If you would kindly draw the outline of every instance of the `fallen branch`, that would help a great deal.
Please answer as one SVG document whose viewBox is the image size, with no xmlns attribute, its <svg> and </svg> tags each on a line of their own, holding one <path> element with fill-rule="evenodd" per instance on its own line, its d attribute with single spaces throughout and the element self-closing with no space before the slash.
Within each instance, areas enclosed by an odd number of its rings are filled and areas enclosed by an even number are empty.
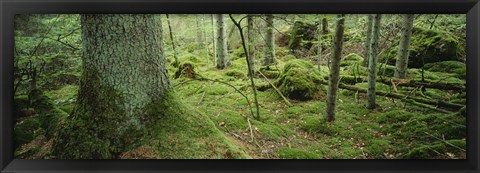
<svg viewBox="0 0 480 173">
<path fill-rule="evenodd" d="M 459 90 L 463 91 L 467 89 L 464 85 L 441 82 L 431 83 L 412 80 L 404 79 L 384 78 L 382 79 L 377 79 L 377 82 L 379 82 L 383 83 L 387 85 L 393 85 L 395 88 L 399 86 L 414 87 L 418 87 L 422 86 L 424 88 L 430 88 L 446 90 Z M 364 82 L 368 81 L 367 78 L 350 76 L 349 77 L 345 76 L 340 82 L 346 83 L 349 84 L 355 84 L 359 82 Z"/>
<path fill-rule="evenodd" d="M 275 90 L 284 100 L 288 107 L 289 105 L 290 107 L 293 106 L 289 101 L 280 91 L 276 86 L 275 88 L 275 85 L 269 81 L 269 80 L 264 74 L 259 71 L 257 72 L 261 75 L 263 75 L 261 76 L 265 78 L 265 79 Z"/>
</svg>

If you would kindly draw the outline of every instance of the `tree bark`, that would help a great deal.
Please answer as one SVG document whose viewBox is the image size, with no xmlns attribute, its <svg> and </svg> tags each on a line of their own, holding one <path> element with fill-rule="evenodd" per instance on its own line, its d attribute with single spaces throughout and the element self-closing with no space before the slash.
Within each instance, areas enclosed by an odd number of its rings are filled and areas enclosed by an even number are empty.
<svg viewBox="0 0 480 173">
<path fill-rule="evenodd" d="M 202 17 L 202 25 L 204 29 L 204 37 L 206 53 L 205 56 L 206 54 L 206 62 L 208 65 L 209 61 L 209 47 L 207 35 L 207 28 L 205 22 L 205 14 L 203 14 Z"/>
<path fill-rule="evenodd" d="M 318 43 L 319 41 L 318 48 L 318 56 L 317 69 L 320 70 L 322 59 L 324 49 L 325 51 L 326 49 L 326 43 L 328 31 L 328 22 L 326 18 L 323 18 L 321 24 L 319 24 L 318 37 Z"/>
<path fill-rule="evenodd" d="M 265 37 L 266 42 L 265 57 L 264 65 L 267 66 L 273 65 L 275 62 L 275 42 L 273 28 L 273 20 L 274 18 L 272 14 L 267 14 L 266 17 L 266 39 Z"/>
<path fill-rule="evenodd" d="M 340 62 L 342 54 L 343 45 L 344 25 L 344 14 L 337 16 L 336 30 L 335 33 L 333 55 L 331 60 L 330 71 L 327 94 L 326 109 L 326 122 L 330 122 L 335 120 L 335 113 L 336 99 L 338 87 L 339 80 Z"/>
<path fill-rule="evenodd" d="M 214 16 L 215 15 L 211 14 L 211 23 L 212 31 L 212 35 L 213 51 L 212 49 L 213 53 L 213 65 L 216 65 L 217 53 L 216 37 L 215 30 L 214 20 Z"/>
<path fill-rule="evenodd" d="M 368 17 L 367 25 L 366 38 L 364 49 L 364 53 L 363 57 L 365 58 L 364 61 L 364 65 L 368 67 L 369 59 L 368 60 L 369 54 L 369 53 L 372 35 L 372 30 L 373 26 L 374 16 L 373 14 L 369 14 Z"/>
<path fill-rule="evenodd" d="M 197 17 L 200 15 L 195 15 L 196 32 L 197 37 L 198 49 L 199 52 L 202 48 L 203 50 L 203 42 L 201 28 L 200 19 Z"/>
<path fill-rule="evenodd" d="M 98 14 L 81 15 L 82 33 L 84 50 L 82 76 L 75 110 L 65 121 L 59 130 L 53 146 L 53 154 L 59 159 L 78 159 L 82 158 L 95 159 L 109 159 L 117 157 L 119 153 L 123 152 L 135 145 L 137 141 L 146 135 L 145 129 L 153 119 L 149 111 L 152 106 L 160 106 L 166 100 L 171 87 L 164 54 L 162 38 L 162 29 L 159 15 L 141 14 Z"/>
<path fill-rule="evenodd" d="M 174 66 L 180 65 L 179 64 L 179 63 L 176 50 L 174 38 L 173 36 L 173 32 L 171 26 L 170 19 L 168 14 L 166 14 L 166 17 L 169 30 L 169 34 L 173 50 L 174 62 Z"/>
<path fill-rule="evenodd" d="M 255 38 L 254 37 L 254 19 L 252 15 L 248 15 L 247 20 L 247 28 L 248 28 L 247 32 L 248 44 L 248 55 L 250 59 L 250 65 L 252 72 L 251 74 L 255 74 L 255 60 L 254 53 L 255 49 L 254 42 Z"/>
<path fill-rule="evenodd" d="M 226 26 L 224 14 L 216 14 L 217 18 L 217 40 L 216 38 L 217 46 L 217 57 L 218 55 L 216 67 L 219 69 L 223 69 L 228 66 L 229 66 L 230 62 L 229 63 L 228 51 L 226 33 Z"/>
<path fill-rule="evenodd" d="M 414 18 L 414 14 L 405 14 L 403 15 L 402 16 L 402 28 L 400 42 L 398 50 L 398 54 L 396 62 L 396 69 L 394 75 L 394 77 L 402 79 L 406 78 L 406 74 L 408 65 L 409 49 L 411 36 L 413 25 Z"/>
<path fill-rule="evenodd" d="M 375 95 L 376 89 L 377 67 L 376 68 L 377 63 L 378 45 L 380 30 L 381 14 L 375 14 L 374 17 L 374 23 L 372 27 L 372 31 L 371 35 L 372 39 L 369 46 L 369 58 L 368 69 L 369 73 L 368 78 L 368 90 L 367 95 L 368 99 L 367 106 L 368 109 L 374 109 L 376 106 L 376 100 Z"/>
</svg>

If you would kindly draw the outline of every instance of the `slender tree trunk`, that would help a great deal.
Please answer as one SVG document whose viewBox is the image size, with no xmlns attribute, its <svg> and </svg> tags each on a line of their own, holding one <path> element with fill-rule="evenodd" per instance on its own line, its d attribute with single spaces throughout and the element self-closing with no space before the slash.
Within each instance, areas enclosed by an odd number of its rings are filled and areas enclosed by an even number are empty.
<svg viewBox="0 0 480 173">
<path fill-rule="evenodd" d="M 213 65 L 216 65 L 217 53 L 217 49 L 215 29 L 214 20 L 214 14 L 211 14 L 211 23 L 212 31 L 212 35 L 213 51 L 212 49 L 213 53 Z"/>
<path fill-rule="evenodd" d="M 372 30 L 374 18 L 374 16 L 373 14 L 369 14 L 368 17 L 367 25 L 366 38 L 364 49 L 364 55 L 363 53 L 364 61 L 364 65 L 368 67 L 369 59 L 369 52 L 371 44 L 372 34 Z"/>
<path fill-rule="evenodd" d="M 266 17 L 266 28 L 267 26 L 266 33 L 266 39 L 265 37 L 266 42 L 265 57 L 264 65 L 269 66 L 269 65 L 273 65 L 275 62 L 275 44 L 273 28 L 273 20 L 274 18 L 272 14 L 267 14 Z"/>
<path fill-rule="evenodd" d="M 84 50 L 82 76 L 75 110 L 65 121 L 59 129 L 53 145 L 53 154 L 59 159 L 111 159 L 132 147 L 137 145 L 136 141 L 146 136 L 145 130 L 158 115 L 148 111 L 155 107 L 162 106 L 168 97 L 171 86 L 166 66 L 162 41 L 162 29 L 159 15 L 141 14 L 98 14 L 81 15 L 82 33 Z"/>
<path fill-rule="evenodd" d="M 168 14 L 166 14 L 167 21 L 169 32 L 169 34 L 173 50 L 174 62 L 174 66 L 177 66 L 179 63 L 176 50 L 175 43 L 173 35 L 173 32 L 171 26 L 170 19 Z"/>
<path fill-rule="evenodd" d="M 198 46 L 198 50 L 199 52 L 202 48 L 203 50 L 203 42 L 201 28 L 200 19 L 197 17 L 200 15 L 195 15 L 196 30 L 197 40 Z"/>
<path fill-rule="evenodd" d="M 217 61 L 217 65 L 216 65 L 218 69 L 223 69 L 228 66 L 229 66 L 230 62 L 229 63 L 228 51 L 226 33 L 226 26 L 224 14 L 216 14 L 217 16 L 217 33 L 218 33 L 216 41 L 217 41 L 217 54 L 218 56 Z"/>
<path fill-rule="evenodd" d="M 335 33 L 333 53 L 331 61 L 330 70 L 330 74 L 329 78 L 327 94 L 326 111 L 326 122 L 330 122 L 335 120 L 335 115 L 336 99 L 338 87 L 339 80 L 340 62 L 342 54 L 343 45 L 344 25 L 344 14 L 342 14 L 337 16 L 336 30 Z"/>
<path fill-rule="evenodd" d="M 318 28 L 318 42 L 319 40 L 318 49 L 318 56 L 317 69 L 320 70 L 322 61 L 323 51 L 326 50 L 326 43 L 328 31 L 328 22 L 326 18 L 323 18 L 321 24 L 319 24 Z"/>
<path fill-rule="evenodd" d="M 208 65 L 209 62 L 209 47 L 207 35 L 207 29 L 205 21 L 205 14 L 203 14 L 202 17 L 203 17 L 202 20 L 202 25 L 204 29 L 204 37 L 206 52 L 206 59 Z"/>
<path fill-rule="evenodd" d="M 402 24 L 403 28 L 402 28 L 400 41 L 396 63 L 396 69 L 394 73 L 394 77 L 403 79 L 406 78 L 406 74 L 408 66 L 408 62 L 409 50 L 411 36 L 413 25 L 414 18 L 414 14 L 406 14 L 402 15 Z"/>
<path fill-rule="evenodd" d="M 248 47 L 248 56 L 250 59 L 250 61 L 249 61 L 252 73 L 250 74 L 255 74 L 255 60 L 254 53 L 255 49 L 254 44 L 254 28 L 253 23 L 254 25 L 254 19 L 252 15 L 249 15 L 247 18 L 247 25 L 248 31 L 247 29 Z"/>
<path fill-rule="evenodd" d="M 382 18 L 381 14 L 375 14 L 374 17 L 374 23 L 372 27 L 372 33 L 370 34 L 372 38 L 369 48 L 369 58 L 368 69 L 369 73 L 368 78 L 368 89 L 367 94 L 368 98 L 367 107 L 369 109 L 374 109 L 376 106 L 376 87 L 377 69 L 376 64 L 377 66 L 378 45 L 380 32 L 381 16 Z"/>
</svg>

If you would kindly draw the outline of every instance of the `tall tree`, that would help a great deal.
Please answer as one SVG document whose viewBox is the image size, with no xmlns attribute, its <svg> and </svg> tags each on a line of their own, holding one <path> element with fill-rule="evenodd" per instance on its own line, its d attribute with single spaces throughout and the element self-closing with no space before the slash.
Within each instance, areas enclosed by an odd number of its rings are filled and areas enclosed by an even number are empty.
<svg viewBox="0 0 480 173">
<path fill-rule="evenodd" d="M 205 21 L 205 16 L 207 15 L 203 14 L 202 17 L 202 23 L 204 30 L 204 37 L 206 53 L 206 61 L 208 65 L 209 62 L 209 47 L 207 35 L 207 29 Z"/>
<path fill-rule="evenodd" d="M 203 42 L 201 28 L 202 28 L 200 22 L 199 15 L 195 15 L 196 32 L 197 37 L 198 51 L 200 51 L 203 47 Z"/>
<path fill-rule="evenodd" d="M 179 62 L 176 50 L 175 43 L 173 35 L 173 31 L 172 30 L 170 21 L 169 14 L 166 14 L 167 24 L 168 24 L 169 34 L 173 50 L 174 62 L 174 66 L 176 66 L 180 63 Z"/>
<path fill-rule="evenodd" d="M 81 82 L 75 109 L 59 130 L 53 146 L 53 153 L 58 159 L 95 158 L 100 159 L 113 158 L 122 152 L 136 145 L 136 141 L 146 135 L 144 129 L 150 124 L 143 119 L 148 118 L 151 122 L 157 114 L 153 115 L 149 111 L 152 105 L 156 107 L 164 105 L 169 98 L 171 84 L 167 70 L 162 41 L 162 32 L 160 16 L 148 14 L 104 14 L 100 15 L 94 14 L 81 15 L 81 21 L 84 51 Z"/>
<path fill-rule="evenodd" d="M 213 53 L 213 65 L 216 65 L 217 53 L 217 46 L 216 41 L 217 43 L 216 38 L 214 20 L 214 14 L 211 14 L 211 21 L 212 35 L 213 51 L 212 49 Z"/>
<path fill-rule="evenodd" d="M 321 63 L 322 61 L 323 51 L 326 50 L 326 43 L 328 31 L 328 22 L 326 18 L 323 18 L 321 22 L 318 27 L 318 42 L 319 40 L 318 49 L 318 56 L 317 69 L 320 70 Z"/>
<path fill-rule="evenodd" d="M 376 89 L 377 67 L 378 46 L 380 31 L 381 18 L 381 14 L 375 14 L 373 18 L 374 18 L 374 22 L 372 26 L 372 31 L 371 35 L 371 39 L 369 47 L 369 52 L 368 61 L 369 59 L 368 68 L 369 73 L 368 78 L 368 89 L 367 94 L 368 98 L 367 107 L 369 109 L 374 109 L 376 106 Z"/>
<path fill-rule="evenodd" d="M 345 16 L 346 15 L 342 14 L 337 16 L 336 28 L 333 49 L 333 54 L 331 60 L 330 66 L 330 70 L 328 86 L 327 94 L 326 109 L 326 122 L 330 122 L 335 120 L 335 116 L 336 98 L 338 89 L 339 81 L 340 63 L 342 54 L 343 44 L 344 28 Z"/>
<path fill-rule="evenodd" d="M 274 16 L 271 14 L 267 14 L 266 17 L 266 37 L 265 39 L 266 43 L 265 56 L 264 65 L 269 66 L 269 65 L 273 65 L 275 62 L 275 42 L 273 29 L 274 25 L 273 24 Z"/>
<path fill-rule="evenodd" d="M 372 30 L 374 18 L 374 16 L 373 14 L 369 14 L 368 17 L 367 26 L 366 37 L 363 56 L 365 58 L 364 61 L 364 65 L 367 66 L 368 66 L 369 60 L 369 53 L 371 44 L 372 34 Z"/>
<path fill-rule="evenodd" d="M 255 49 L 254 42 L 255 37 L 254 36 L 254 19 L 252 15 L 248 15 L 247 20 L 247 29 L 248 49 L 248 55 L 250 59 L 250 61 L 249 61 L 252 73 L 250 74 L 254 74 L 255 72 L 255 60 L 254 53 Z"/>
<path fill-rule="evenodd" d="M 216 38 L 217 46 L 217 62 L 216 67 L 219 69 L 223 69 L 230 64 L 228 55 L 228 51 L 226 33 L 226 26 L 224 14 L 216 14 L 217 18 L 217 40 Z"/>
<path fill-rule="evenodd" d="M 402 20 L 402 26 L 400 42 L 398 50 L 398 53 L 396 61 L 396 68 L 394 73 L 394 77 L 402 79 L 406 78 L 406 74 L 408 66 L 408 62 L 409 50 L 411 36 L 413 25 L 414 18 L 414 14 L 403 14 L 402 16 L 401 14 Z"/>
</svg>

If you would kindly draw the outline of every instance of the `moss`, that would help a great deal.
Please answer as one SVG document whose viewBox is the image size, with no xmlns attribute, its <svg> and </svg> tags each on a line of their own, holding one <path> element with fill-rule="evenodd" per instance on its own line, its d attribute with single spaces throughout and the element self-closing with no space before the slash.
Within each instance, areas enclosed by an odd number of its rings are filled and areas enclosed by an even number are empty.
<svg viewBox="0 0 480 173">
<path fill-rule="evenodd" d="M 370 141 L 366 149 L 367 153 L 369 153 L 373 158 L 382 159 L 380 158 L 385 158 L 384 154 L 390 145 L 390 141 L 382 139 L 375 139 L 371 141 Z"/>
<path fill-rule="evenodd" d="M 288 61 L 293 60 L 298 58 L 294 56 L 296 55 L 286 54 L 288 55 L 282 56 L 284 57 L 280 57 L 278 58 L 284 61 Z"/>
<path fill-rule="evenodd" d="M 276 84 L 280 91 L 287 97 L 292 99 L 301 100 L 309 100 L 319 96 L 319 94 L 324 93 L 320 84 L 323 80 L 321 76 L 319 71 L 315 69 L 313 64 L 309 62 L 304 60 L 297 59 L 289 61 L 285 64 L 284 68 L 279 78 L 277 79 Z"/>
<path fill-rule="evenodd" d="M 316 29 L 316 25 L 303 22 L 299 21 L 295 21 L 294 25 L 291 31 L 290 32 L 290 39 L 288 44 L 288 48 L 292 50 L 297 50 L 301 49 L 304 50 L 308 50 L 313 46 L 313 42 L 316 38 L 315 37 Z"/>
<path fill-rule="evenodd" d="M 185 61 L 181 63 L 180 63 L 175 72 L 175 74 L 174 78 L 186 77 L 187 78 L 194 78 L 196 77 L 195 66 L 193 62 L 189 61 Z"/>
<path fill-rule="evenodd" d="M 165 98 L 163 103 L 156 106 L 158 119 L 153 126 L 148 130 L 152 132 L 151 137 L 148 137 L 148 145 L 155 147 L 158 153 L 161 158 L 170 159 L 183 158 L 181 159 L 202 158 L 216 159 L 225 158 L 249 158 L 249 156 L 225 137 L 225 135 L 215 127 L 215 125 L 208 117 L 182 102 L 180 102 L 174 94 L 173 94 L 166 99 Z"/>
<path fill-rule="evenodd" d="M 320 159 L 322 158 L 319 154 L 304 150 L 300 149 L 292 148 L 281 148 L 278 150 L 278 154 L 280 158 L 285 159 Z"/>
<path fill-rule="evenodd" d="M 236 69 L 232 69 L 228 70 L 226 73 L 225 71 L 225 75 L 237 78 L 238 79 L 245 79 L 246 77 L 245 71 L 244 73 L 243 71 Z"/>
<path fill-rule="evenodd" d="M 363 57 L 355 53 L 351 53 L 349 54 L 343 58 L 343 59 L 340 64 L 341 67 L 349 66 L 358 65 L 363 63 L 364 59 Z"/>
<path fill-rule="evenodd" d="M 178 59 L 179 59 L 180 64 L 181 63 L 188 62 L 199 63 L 201 62 L 200 58 L 197 58 L 199 57 L 195 55 L 190 53 L 183 53 L 185 54 L 181 54 Z"/>
<path fill-rule="evenodd" d="M 44 135 L 48 138 L 52 137 L 53 135 L 56 131 L 60 122 L 68 116 L 69 115 L 65 112 L 57 108 L 55 108 L 47 112 L 43 113 L 39 116 L 39 118 L 41 122 L 41 127 L 46 130 L 47 133 Z"/>
<path fill-rule="evenodd" d="M 391 110 L 393 111 L 386 112 L 377 117 L 377 121 L 380 123 L 389 123 L 387 124 L 403 122 L 410 120 L 414 115 L 413 113 L 405 111 L 406 110 Z"/>
<path fill-rule="evenodd" d="M 443 156 L 438 153 L 452 153 L 458 156 L 462 154 L 463 153 L 459 148 L 466 150 L 466 141 L 464 140 L 447 140 L 446 142 L 440 141 L 441 142 L 436 142 L 432 144 L 419 146 L 413 149 L 403 156 L 402 158 L 407 159 L 429 159 L 441 157 Z M 457 147 L 453 147 L 452 145 L 456 146 Z"/>
<path fill-rule="evenodd" d="M 35 131 L 40 130 L 41 126 L 40 120 L 36 117 L 30 117 L 17 124 L 16 125 L 14 129 L 14 145 L 16 148 L 21 145 L 29 142 L 33 140 L 39 134 L 35 134 Z"/>
<path fill-rule="evenodd" d="M 32 106 L 36 111 L 41 112 L 47 111 L 52 109 L 54 105 L 51 100 L 50 98 L 45 95 L 44 95 L 43 91 L 36 89 L 38 90 L 34 90 L 29 93 L 28 97 Z"/>
<path fill-rule="evenodd" d="M 419 27 L 413 27 L 410 47 L 408 67 L 411 68 L 420 68 L 422 65 L 422 57 L 425 63 L 432 63 L 442 61 L 459 61 L 458 57 L 465 57 L 466 53 L 465 49 L 462 45 L 457 37 L 449 33 L 441 31 L 435 30 L 431 30 Z M 393 48 L 388 52 L 384 54 L 380 57 L 380 62 L 383 62 L 387 58 L 389 58 L 389 65 L 394 65 L 397 54 L 398 48 L 398 44 L 393 46 Z"/>
<path fill-rule="evenodd" d="M 453 73 L 457 74 L 459 78 L 466 79 L 466 64 L 461 62 L 455 61 L 443 61 L 441 62 L 429 63 L 424 65 L 425 70 L 436 72 Z"/>
<path fill-rule="evenodd" d="M 335 124 L 340 122 L 337 121 L 332 124 L 331 123 L 327 123 L 324 119 L 317 115 L 313 115 L 315 116 L 305 116 L 303 120 L 300 124 L 300 127 L 304 130 L 310 133 L 317 133 L 329 135 L 333 135 L 339 132 Z"/>
<path fill-rule="evenodd" d="M 288 134 L 288 132 L 276 125 L 269 124 L 263 123 L 258 123 L 257 125 L 256 123 L 256 128 L 262 135 L 262 137 L 264 137 L 267 139 L 276 141 L 280 139 L 282 137 L 286 137 Z M 263 117 L 265 117 L 264 115 Z"/>
<path fill-rule="evenodd" d="M 206 93 L 206 94 L 213 95 L 224 95 L 230 92 L 232 89 L 227 86 L 226 86 L 222 84 L 216 84 L 207 86 L 203 89 Z"/>
<path fill-rule="evenodd" d="M 216 123 L 219 128 L 225 128 L 227 132 L 228 131 L 230 132 L 236 130 L 243 130 L 248 128 L 248 123 L 245 117 L 242 117 L 239 113 L 232 111 L 226 111 L 218 113 L 218 116 L 214 116 L 213 118 L 209 118 Z"/>
</svg>

